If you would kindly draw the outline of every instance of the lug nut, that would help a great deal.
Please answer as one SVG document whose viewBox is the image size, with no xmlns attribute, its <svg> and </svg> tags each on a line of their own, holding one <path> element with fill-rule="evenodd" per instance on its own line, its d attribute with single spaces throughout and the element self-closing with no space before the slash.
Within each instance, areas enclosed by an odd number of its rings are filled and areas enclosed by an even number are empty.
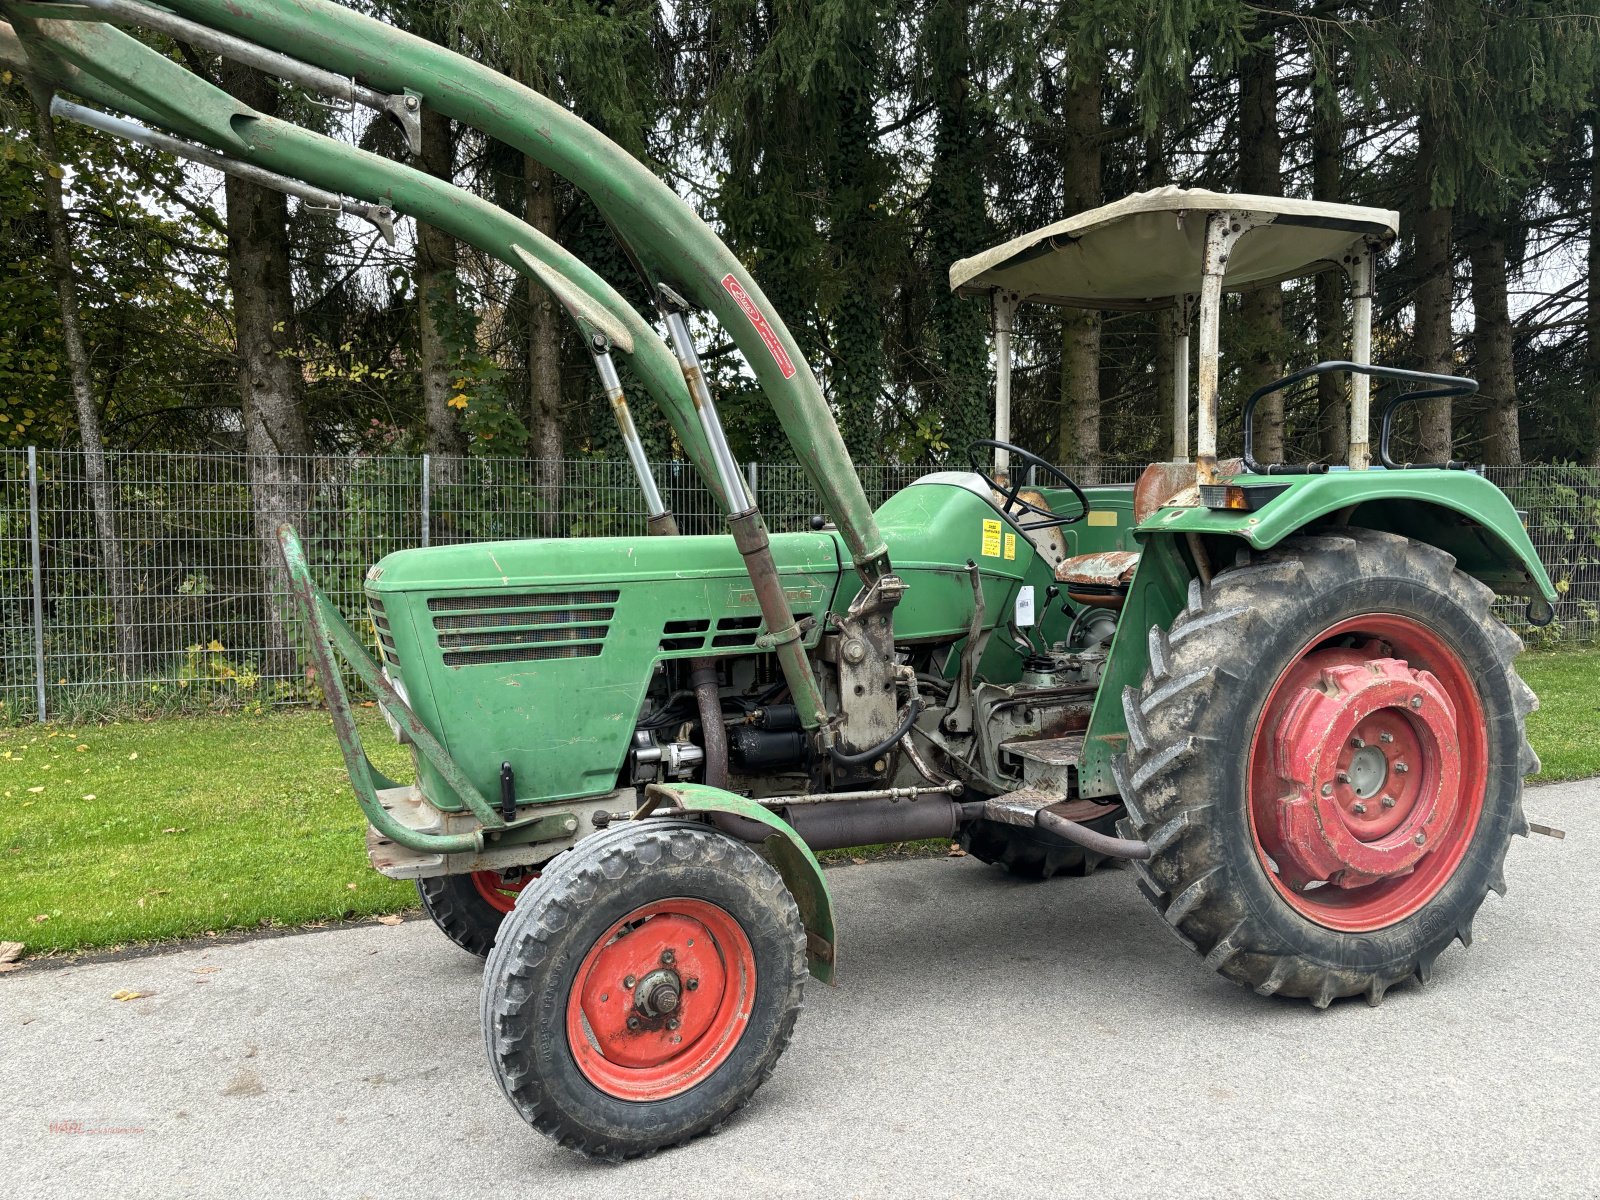
<svg viewBox="0 0 1600 1200">
<path fill-rule="evenodd" d="M 1343 770 L 1341 770 L 1336 773 L 1336 779 L 1342 783 L 1348 783 L 1350 779 L 1348 772 Z"/>
<path fill-rule="evenodd" d="M 1426 832 L 1419 830 L 1414 837 L 1414 841 L 1416 845 L 1421 846 L 1425 844 L 1426 840 Z"/>
<path fill-rule="evenodd" d="M 1423 704 L 1423 697 L 1419 694 L 1410 698 L 1410 707 L 1413 709 L 1420 709 Z"/>
<path fill-rule="evenodd" d="M 660 961 L 665 965 L 669 965 L 675 962 L 675 954 L 673 950 L 669 948 L 662 951 Z"/>
<path fill-rule="evenodd" d="M 1356 749 L 1364 749 L 1366 745 L 1365 741 L 1359 737 L 1353 737 L 1351 740 L 1352 747 Z"/>
<path fill-rule="evenodd" d="M 1364 815 L 1367 810 L 1365 803 L 1358 800 L 1353 806 L 1353 812 L 1358 815 Z"/>
<path fill-rule="evenodd" d="M 1387 744 L 1393 743 L 1394 739 L 1392 733 L 1386 731 L 1382 731 L 1379 736 L 1382 743 Z"/>
<path fill-rule="evenodd" d="M 668 1020 L 667 1025 L 669 1030 L 677 1030 L 680 1024 L 677 1018 L 672 1018 Z"/>
<path fill-rule="evenodd" d="M 1332 783 L 1324 783 L 1321 788 L 1321 796 L 1328 797 L 1332 795 L 1334 789 Z"/>
<path fill-rule="evenodd" d="M 635 985 L 636 981 L 635 976 L 629 975 L 624 978 L 623 987 L 626 989 L 632 989 Z"/>
<path fill-rule="evenodd" d="M 1403 774 L 1408 773 L 1409 767 L 1407 763 L 1402 760 L 1394 763 L 1393 768 L 1397 774 Z"/>
<path fill-rule="evenodd" d="M 1391 809 L 1395 806 L 1397 802 L 1394 796 L 1386 794 L 1382 797 L 1381 802 L 1383 808 L 1387 809 Z"/>
<path fill-rule="evenodd" d="M 685 985 L 688 990 L 693 991 L 698 989 L 699 982 L 697 977 L 689 977 L 686 981 Z"/>
<path fill-rule="evenodd" d="M 630 1016 L 627 1020 L 627 1027 L 631 1030 L 638 1030 L 642 1024 L 637 1016 Z"/>
</svg>

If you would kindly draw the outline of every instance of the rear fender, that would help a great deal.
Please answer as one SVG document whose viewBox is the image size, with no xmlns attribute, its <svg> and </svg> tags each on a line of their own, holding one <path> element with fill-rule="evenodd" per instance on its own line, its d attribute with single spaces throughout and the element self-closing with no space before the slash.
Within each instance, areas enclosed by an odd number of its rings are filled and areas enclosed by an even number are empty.
<svg viewBox="0 0 1600 1200">
<path fill-rule="evenodd" d="M 673 806 L 691 812 L 711 815 L 723 813 L 766 826 L 771 832 L 756 845 L 777 871 L 796 901 L 807 936 L 807 957 L 809 972 L 824 984 L 834 984 L 836 938 L 833 902 L 819 861 L 793 828 L 774 813 L 744 796 L 706 785 L 685 783 L 651 785 L 646 794 L 660 807 Z"/>
<path fill-rule="evenodd" d="M 1555 602 L 1556 591 L 1511 501 L 1499 487 L 1475 472 L 1421 469 L 1398 471 L 1337 471 L 1307 476 L 1236 476 L 1229 482 L 1249 488 L 1282 487 L 1283 491 L 1252 512 L 1190 507 L 1163 507 L 1135 532 L 1143 542 L 1165 534 L 1223 535 L 1242 539 L 1255 549 L 1265 549 L 1335 513 L 1340 523 L 1401 534 L 1434 545 L 1456 557 L 1459 568 L 1502 593 Z"/>
</svg>

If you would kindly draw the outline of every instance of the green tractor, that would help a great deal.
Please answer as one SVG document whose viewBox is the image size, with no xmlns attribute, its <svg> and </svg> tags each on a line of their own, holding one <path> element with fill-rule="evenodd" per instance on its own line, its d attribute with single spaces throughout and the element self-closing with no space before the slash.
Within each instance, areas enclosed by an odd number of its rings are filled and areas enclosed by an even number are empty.
<svg viewBox="0 0 1600 1200">
<path fill-rule="evenodd" d="M 970 448 L 970 469 L 930 473 L 871 510 L 810 369 L 753 278 L 667 186 L 563 108 L 480 65 L 324 0 L 85 0 L 79 7 L 5 1 L 0 55 L 64 93 L 55 111 L 383 221 L 393 210 L 436 225 L 544 283 L 581 327 L 633 458 L 656 536 L 474 543 L 401 551 L 372 566 L 365 585 L 380 660 L 318 589 L 292 529 L 281 544 L 379 872 L 416 881 L 428 913 L 451 940 L 486 959 L 481 1012 L 491 1070 L 523 1119 L 566 1145 L 606 1159 L 642 1154 L 715 1128 L 751 1098 L 791 1039 L 806 974 L 834 982 L 837 916 L 815 851 L 911 839 L 958 839 L 976 857 L 1044 878 L 1123 858 L 1162 921 L 1222 975 L 1263 994 L 1328 1003 L 1426 977 L 1502 877 L 1509 837 L 1525 832 L 1520 781 L 1538 767 L 1523 728 L 1536 700 L 1512 667 L 1521 642 L 1491 611 L 1497 594 L 1527 597 L 1529 619 L 1547 620 L 1554 591 L 1507 497 L 1464 463 L 1396 463 L 1389 443 L 1397 409 L 1424 396 L 1468 393 L 1473 383 L 1369 363 L 1374 263 L 1398 226 L 1392 211 L 1164 188 L 1076 216 L 953 265 L 951 286 L 994 305 L 997 435 Z M 252 111 L 112 25 L 152 29 L 411 123 L 425 105 L 543 160 L 593 197 L 651 287 L 664 335 L 571 254 L 503 211 L 424 173 Z M 1009 438 L 1010 322 L 1020 303 L 1171 311 L 1179 334 L 1173 454 L 1130 486 L 1084 485 Z M 1351 280 L 1351 359 L 1308 366 L 1257 392 L 1245 406 L 1237 460 L 1218 457 L 1218 328 L 1224 291 L 1328 269 Z M 718 322 L 744 354 L 825 507 L 810 532 L 770 534 L 727 442 L 695 350 L 693 322 Z M 1252 415 L 1262 397 L 1328 372 L 1349 377 L 1349 461 L 1342 465 L 1263 463 L 1253 453 Z M 624 396 L 616 355 L 661 407 L 727 518 L 731 536 L 681 536 L 649 473 Z M 364 683 L 416 760 L 413 784 L 383 778 L 363 752 L 344 680 Z M 1371 379 L 1399 385 L 1379 414 L 1378 462 L 1369 461 Z M 1198 317 L 1192 461 L 1189 317 Z"/>
</svg>

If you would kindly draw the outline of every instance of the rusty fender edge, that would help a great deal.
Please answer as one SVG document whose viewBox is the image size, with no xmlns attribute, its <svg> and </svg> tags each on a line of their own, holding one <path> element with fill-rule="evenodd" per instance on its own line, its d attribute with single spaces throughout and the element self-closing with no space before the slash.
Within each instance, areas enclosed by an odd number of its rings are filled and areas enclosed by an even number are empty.
<svg viewBox="0 0 1600 1200">
<path fill-rule="evenodd" d="M 810 974 L 824 984 L 835 985 L 836 934 L 833 902 L 820 862 L 792 827 L 774 813 L 742 795 L 701 784 L 684 783 L 651 785 L 646 792 L 656 807 L 675 807 L 691 812 L 732 815 L 767 827 L 771 832 L 756 845 L 777 870 L 796 901 L 807 936 L 807 958 Z"/>
</svg>

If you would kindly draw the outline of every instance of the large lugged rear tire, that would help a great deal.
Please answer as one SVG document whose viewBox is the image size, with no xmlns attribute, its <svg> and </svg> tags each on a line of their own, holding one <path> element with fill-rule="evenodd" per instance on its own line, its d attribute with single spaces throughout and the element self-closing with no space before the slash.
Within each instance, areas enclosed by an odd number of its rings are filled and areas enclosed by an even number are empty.
<svg viewBox="0 0 1600 1200">
<path fill-rule="evenodd" d="M 1188 605 L 1168 630 L 1151 629 L 1149 669 L 1142 687 L 1123 693 L 1130 743 L 1115 772 L 1129 813 L 1123 832 L 1150 842 L 1151 858 L 1136 865 L 1144 892 L 1173 929 L 1225 977 L 1263 993 L 1308 998 L 1320 1008 L 1339 996 L 1363 994 L 1373 1004 L 1401 980 L 1426 982 L 1436 958 L 1455 938 L 1468 945 L 1474 916 L 1490 888 L 1504 894 L 1503 864 L 1510 836 L 1528 832 L 1521 808 L 1522 776 L 1539 770 L 1523 726 L 1538 701 L 1511 665 L 1522 644 L 1490 611 L 1491 589 L 1454 568 L 1452 557 L 1433 546 L 1370 530 L 1341 529 L 1319 536 L 1300 536 L 1191 588 Z"/>
<path fill-rule="evenodd" d="M 801 1006 L 806 940 L 797 906 L 777 872 L 750 848 L 700 824 L 653 820 L 611 827 L 562 855 L 506 920 L 484 973 L 482 1018 L 491 1066 L 506 1096 L 529 1125 L 588 1156 L 615 1161 L 646 1154 L 714 1129 L 745 1104 L 770 1074 L 789 1041 Z"/>
</svg>

